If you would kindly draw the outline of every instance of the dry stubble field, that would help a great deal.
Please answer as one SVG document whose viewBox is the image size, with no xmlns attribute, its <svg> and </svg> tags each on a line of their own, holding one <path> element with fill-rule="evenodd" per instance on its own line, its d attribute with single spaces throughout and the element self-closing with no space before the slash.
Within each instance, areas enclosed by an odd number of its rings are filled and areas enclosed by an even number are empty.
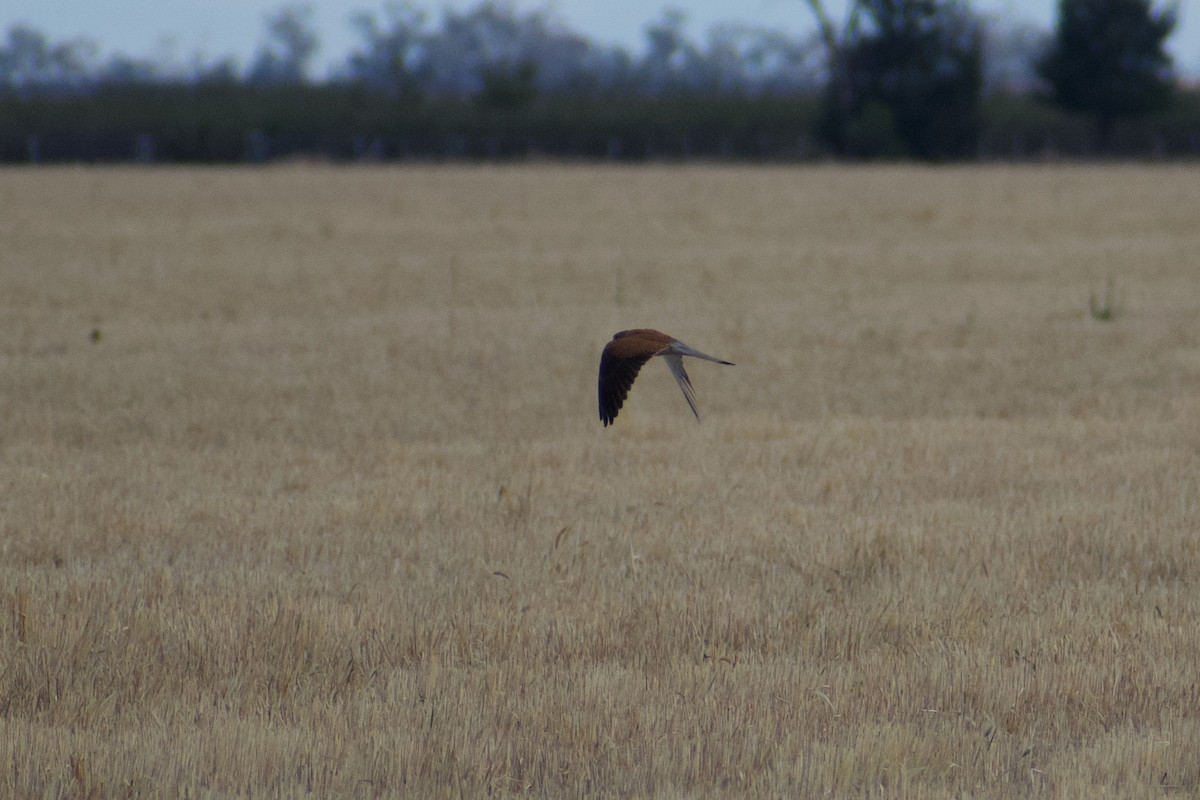
<svg viewBox="0 0 1200 800">
<path fill-rule="evenodd" d="M 846 168 L 542 167 L 502 168 L 37 169 L 0 171 L 0 796 L 97 797 L 845 797 L 1153 797 L 1200 792 L 1200 223 L 1200 169 L 1189 167 Z M 738 366 L 692 365 L 703 421 L 696 425 L 662 363 L 648 364 L 614 428 L 601 429 L 594 403 L 598 352 L 614 330 L 655 325 Z M 1114 319 L 1093 320 L 1088 305 L 1114 281 Z"/>
</svg>

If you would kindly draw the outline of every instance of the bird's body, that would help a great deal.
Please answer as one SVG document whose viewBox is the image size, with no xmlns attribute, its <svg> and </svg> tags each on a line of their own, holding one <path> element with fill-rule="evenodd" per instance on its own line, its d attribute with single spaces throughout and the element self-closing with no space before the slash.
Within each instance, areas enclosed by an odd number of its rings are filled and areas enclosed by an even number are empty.
<svg viewBox="0 0 1200 800">
<path fill-rule="evenodd" d="M 613 423 L 641 367 L 651 358 L 657 356 L 663 357 L 695 416 L 699 420 L 693 388 L 681 361 L 684 355 L 726 365 L 733 364 L 696 350 L 666 334 L 652 329 L 634 329 L 618 332 L 604 348 L 600 362 L 598 392 L 600 418 L 605 426 Z"/>
</svg>

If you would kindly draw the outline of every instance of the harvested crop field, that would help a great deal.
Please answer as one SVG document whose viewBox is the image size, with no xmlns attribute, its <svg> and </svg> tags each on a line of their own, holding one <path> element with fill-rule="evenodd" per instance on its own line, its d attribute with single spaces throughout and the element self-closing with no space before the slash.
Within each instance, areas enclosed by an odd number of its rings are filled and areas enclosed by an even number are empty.
<svg viewBox="0 0 1200 800">
<path fill-rule="evenodd" d="M 861 167 L 543 166 L 503 167 L 42 168 L 0 170 L 0 797 L 1057 797 L 1193 795 L 1200 785 L 1200 168 L 1180 166 Z M 613 427 L 602 428 L 595 409 L 598 353 L 617 329 L 655 326 L 737 366 L 688 362 L 702 418 L 698 425 L 660 359 L 647 363 Z"/>
</svg>

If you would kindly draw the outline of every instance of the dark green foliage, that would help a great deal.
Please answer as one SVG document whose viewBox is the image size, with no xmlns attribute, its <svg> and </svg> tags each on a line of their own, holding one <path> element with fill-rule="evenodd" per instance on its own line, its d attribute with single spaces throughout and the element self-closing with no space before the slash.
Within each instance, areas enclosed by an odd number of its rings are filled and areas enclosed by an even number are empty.
<svg viewBox="0 0 1200 800">
<path fill-rule="evenodd" d="M 476 98 L 395 99 L 389 92 L 348 84 L 252 87 L 241 84 L 183 85 L 157 84 L 116 87 L 94 94 L 68 97 L 0 98 L 0 161 L 59 160 L 108 161 L 132 159 L 138 135 L 153 136 L 155 160 L 237 162 L 303 155 L 337 159 L 374 158 L 517 158 L 543 154 L 572 158 L 637 160 L 697 157 L 791 159 L 816 155 L 809 134 L 815 124 L 817 101 L 813 98 L 714 96 L 659 98 L 628 95 L 599 98 L 537 95 L 518 107 L 485 106 Z"/>
<path fill-rule="evenodd" d="M 1174 5 L 1156 11 L 1149 0 L 1060 0 L 1058 22 L 1052 46 L 1037 65 L 1038 73 L 1049 86 L 1051 100 L 1064 109 L 1092 117 L 1095 121 L 1102 145 L 1109 148 L 1115 123 L 1122 118 L 1139 116 L 1166 109 L 1172 100 L 1174 81 L 1171 58 L 1163 46 L 1177 24 L 1177 11 Z"/>
<path fill-rule="evenodd" d="M 389 91 L 350 84 L 251 87 L 231 82 L 201 84 L 157 84 L 114 87 L 93 94 L 62 97 L 0 97 L 0 162 L 131 160 L 140 135 L 154 137 L 153 158 L 163 162 L 240 162 L 307 154 L 332 159 L 520 158 L 535 155 L 569 158 L 634 160 L 692 158 L 797 160 L 827 157 L 832 153 L 817 140 L 823 106 L 816 96 L 689 95 L 661 98 L 627 94 L 601 97 L 539 95 L 518 110 L 485 109 L 475 99 L 395 98 Z M 1024 95 L 989 96 L 983 108 L 984 124 L 977 153 L 987 158 L 1023 159 L 1087 155 L 1090 139 L 1085 121 Z M 1181 91 L 1173 108 L 1148 120 L 1124 120 L 1113 131 L 1113 152 L 1124 157 L 1200 157 L 1200 94 Z M 855 135 L 894 145 L 888 110 L 876 105 L 857 117 Z M 880 147 L 880 157 L 895 153 Z"/>
<path fill-rule="evenodd" d="M 503 62 L 486 66 L 481 70 L 482 88 L 479 98 L 480 105 L 486 108 L 501 110 L 510 110 L 519 109 L 530 104 L 537 94 L 535 79 L 537 72 L 537 65 L 530 61 L 526 60 L 514 66 Z"/>
<path fill-rule="evenodd" d="M 862 0 L 859 5 L 861 24 L 841 46 L 843 76 L 839 94 L 830 88 L 824 133 L 835 148 L 848 155 L 862 157 L 910 156 L 931 161 L 974 156 L 982 127 L 982 39 L 980 26 L 964 3 L 954 0 Z"/>
</svg>

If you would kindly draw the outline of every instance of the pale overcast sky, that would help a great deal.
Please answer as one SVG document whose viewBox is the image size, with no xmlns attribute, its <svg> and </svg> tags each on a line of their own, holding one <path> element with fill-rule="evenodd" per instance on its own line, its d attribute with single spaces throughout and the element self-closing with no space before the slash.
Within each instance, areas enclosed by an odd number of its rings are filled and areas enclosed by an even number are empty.
<svg viewBox="0 0 1200 800">
<path fill-rule="evenodd" d="M 104 55 L 119 52 L 129 56 L 163 58 L 185 63 L 198 53 L 206 60 L 232 55 L 245 65 L 261 41 L 265 16 L 283 5 L 283 0 L 81 0 L 4 0 L 0 23 L 5 32 L 16 23 L 30 24 L 56 40 L 86 36 L 98 42 Z M 671 5 L 687 13 L 689 36 L 699 41 L 714 23 L 737 20 L 803 34 L 813 30 L 812 16 L 804 0 L 685 0 L 659 3 L 642 0 L 518 0 L 513 4 L 522 11 L 546 9 L 571 28 L 595 40 L 641 50 L 646 23 L 661 17 L 661 9 Z M 354 10 L 380 11 L 383 0 L 310 0 L 321 44 L 317 60 L 322 66 L 340 60 L 357 41 L 348 20 Z M 1169 44 L 1178 68 L 1189 75 L 1200 76 L 1200 1 L 1184 0 L 1180 4 L 1181 22 Z M 976 0 L 971 4 L 978 12 L 1029 21 L 1049 31 L 1054 21 L 1057 0 Z M 477 6 L 476 0 L 415 0 L 414 6 L 427 10 L 435 23 L 446 6 L 462 9 Z M 843 13 L 847 0 L 826 0 L 830 10 Z"/>
</svg>

